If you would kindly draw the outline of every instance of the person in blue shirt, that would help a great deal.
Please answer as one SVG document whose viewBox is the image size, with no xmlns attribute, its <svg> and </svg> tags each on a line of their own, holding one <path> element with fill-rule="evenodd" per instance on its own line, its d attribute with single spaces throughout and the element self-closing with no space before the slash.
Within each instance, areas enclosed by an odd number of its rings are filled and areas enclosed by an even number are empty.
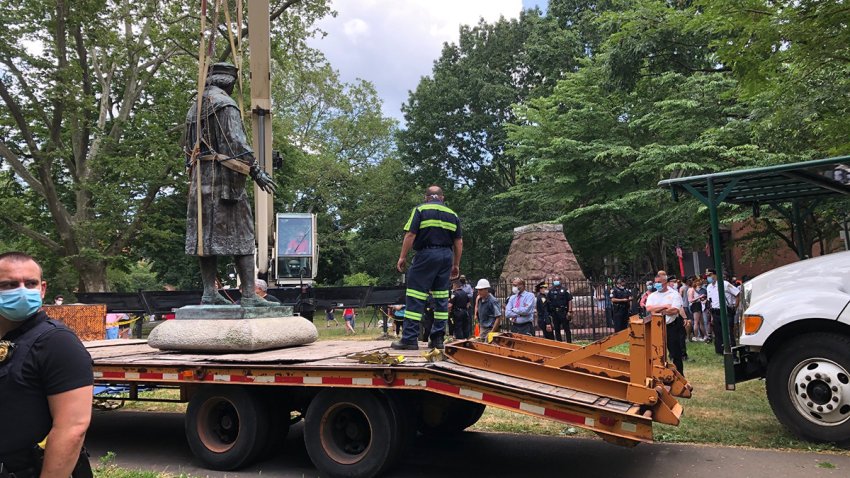
<svg viewBox="0 0 850 478">
<path fill-rule="evenodd" d="M 483 278 L 478 281 L 476 287 L 477 293 L 475 307 L 475 315 L 479 325 L 479 339 L 486 340 L 487 335 L 491 332 L 499 330 L 501 319 L 501 308 L 499 302 L 490 291 L 491 286 L 488 280 Z"/>
<path fill-rule="evenodd" d="M 393 320 L 395 328 L 395 333 L 396 337 L 399 337 L 401 332 L 402 327 L 405 313 L 404 306 L 403 304 L 393 305 Z"/>
<path fill-rule="evenodd" d="M 534 328 L 533 319 L 537 301 L 534 295 L 530 292 L 525 290 L 525 281 L 518 277 L 511 280 L 512 290 L 512 294 L 509 298 L 506 305 L 505 316 L 510 324 L 511 332 L 528 335 L 534 335 Z"/>
<path fill-rule="evenodd" d="M 406 286 L 405 318 L 401 339 L 390 344 L 393 349 L 408 350 L 417 350 L 420 327 L 430 291 L 434 301 L 434 322 L 429 335 L 429 348 L 443 348 L 446 323 L 448 319 L 448 306 L 450 290 L 450 279 L 458 277 L 463 245 L 460 221 L 456 213 L 445 205 L 442 188 L 430 185 L 425 192 L 425 202 L 414 208 L 404 228 L 405 233 L 397 266 L 398 272 L 404 272 L 409 251 L 413 248 L 416 252 L 406 278 Z"/>
</svg>

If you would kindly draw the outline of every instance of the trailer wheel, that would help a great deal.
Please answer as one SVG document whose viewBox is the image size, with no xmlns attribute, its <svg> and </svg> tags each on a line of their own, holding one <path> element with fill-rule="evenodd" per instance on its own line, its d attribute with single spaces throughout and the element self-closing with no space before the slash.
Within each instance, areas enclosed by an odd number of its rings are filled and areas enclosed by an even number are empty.
<svg viewBox="0 0 850 478">
<path fill-rule="evenodd" d="M 391 463 L 398 448 L 394 444 L 398 436 L 396 420 L 385 396 L 366 390 L 327 389 L 322 391 L 311 401 L 305 417 L 304 436 L 306 447 L 310 458 L 323 476 L 338 477 L 374 477 Z"/>
<path fill-rule="evenodd" d="M 265 450 L 268 442 L 270 419 L 265 401 L 259 396 L 241 387 L 231 386 L 208 386 L 200 389 L 190 400 L 186 414 L 185 430 L 188 443 L 194 455 L 208 468 L 225 471 L 233 470 L 248 465 Z"/>
<path fill-rule="evenodd" d="M 425 435 L 458 433 L 475 424 L 481 417 L 486 407 L 486 405 L 434 394 L 423 395 L 419 424 L 419 431 Z"/>
<path fill-rule="evenodd" d="M 766 386 L 769 402 L 779 421 L 796 436 L 810 441 L 846 443 L 850 441 L 850 337 L 825 333 L 814 333 L 804 335 L 784 345 L 781 351 L 772 356 L 768 365 Z"/>
<path fill-rule="evenodd" d="M 405 395 L 389 391 L 383 393 L 388 403 L 394 418 L 394 437 L 391 444 L 393 448 L 387 461 L 381 471 L 383 473 L 391 469 L 409 446 L 412 442 L 416 435 L 414 408 L 415 398 L 411 393 Z"/>
</svg>

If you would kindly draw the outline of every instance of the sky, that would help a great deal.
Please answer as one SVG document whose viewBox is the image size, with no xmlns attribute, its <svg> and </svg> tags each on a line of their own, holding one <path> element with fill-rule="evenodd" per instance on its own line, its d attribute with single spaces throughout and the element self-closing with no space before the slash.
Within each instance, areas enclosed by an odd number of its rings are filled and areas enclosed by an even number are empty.
<svg viewBox="0 0 850 478">
<path fill-rule="evenodd" d="M 373 82 L 383 102 L 383 113 L 404 123 L 400 106 L 407 100 L 409 91 L 415 89 L 421 77 L 430 74 L 434 61 L 438 58 L 445 42 L 457 42 L 460 25 L 477 23 L 480 17 L 493 22 L 500 17 L 517 18 L 522 9 L 537 6 L 545 10 L 546 0 L 335 0 L 331 6 L 339 13 L 335 18 L 325 18 L 319 25 L 328 35 L 310 44 L 324 53 L 334 68 L 338 70 L 343 81 L 352 82 L 359 78 Z"/>
</svg>

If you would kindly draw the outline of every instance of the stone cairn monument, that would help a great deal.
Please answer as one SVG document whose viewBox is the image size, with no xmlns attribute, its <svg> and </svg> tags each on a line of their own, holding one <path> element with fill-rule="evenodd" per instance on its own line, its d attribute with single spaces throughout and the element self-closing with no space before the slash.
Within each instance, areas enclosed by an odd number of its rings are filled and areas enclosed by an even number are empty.
<svg viewBox="0 0 850 478">
<path fill-rule="evenodd" d="M 515 228 L 513 232 L 513 240 L 500 277 L 501 280 L 508 281 L 514 277 L 520 277 L 526 279 L 527 290 L 532 290 L 537 283 L 549 279 L 554 275 L 560 275 L 565 281 L 586 281 L 586 277 L 576 259 L 572 249 L 565 236 L 562 224 L 537 223 Z"/>
</svg>

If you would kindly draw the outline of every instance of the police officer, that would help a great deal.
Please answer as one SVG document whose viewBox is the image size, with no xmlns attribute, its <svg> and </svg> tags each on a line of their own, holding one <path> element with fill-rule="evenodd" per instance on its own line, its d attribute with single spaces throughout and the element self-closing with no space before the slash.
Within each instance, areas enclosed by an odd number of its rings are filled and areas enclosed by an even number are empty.
<svg viewBox="0 0 850 478">
<path fill-rule="evenodd" d="M 628 321 L 629 309 L 632 299 L 632 294 L 630 290 L 625 287 L 625 279 L 619 278 L 611 295 L 611 299 L 613 312 L 614 331 L 618 332 L 628 327 Z"/>
<path fill-rule="evenodd" d="M 536 286 L 537 298 L 536 306 L 537 310 L 537 320 L 538 326 L 541 330 L 545 338 L 550 340 L 554 340 L 554 330 L 548 309 L 548 288 L 545 283 L 541 283 Z"/>
<path fill-rule="evenodd" d="M 393 349 L 414 350 L 418 349 L 417 339 L 428 294 L 430 290 L 434 299 L 434 324 L 430 333 L 429 347 L 443 348 L 445 326 L 448 318 L 448 307 L 450 279 L 458 276 L 463 245 L 460 221 L 456 213 L 443 204 L 444 197 L 442 189 L 437 186 L 431 186 L 426 189 L 424 203 L 414 208 L 404 228 L 406 232 L 397 266 L 398 272 L 404 272 L 407 255 L 411 248 L 417 251 L 407 276 L 406 302 L 405 317 L 402 338 L 391 345 Z"/>
<path fill-rule="evenodd" d="M 91 477 L 91 470 L 86 455 L 81 451 L 85 434 L 90 422 L 93 378 L 91 358 L 75 334 L 60 323 L 49 319 L 41 308 L 46 289 L 40 266 L 29 255 L 18 252 L 0 253 L 0 390 L 0 422 L 4 430 L 0 435 L 0 476 L 13 476 L 17 478 L 52 477 Z"/>
<path fill-rule="evenodd" d="M 469 299 L 467 310 L 467 318 L 465 336 L 468 338 L 472 336 L 475 319 L 473 321 L 473 305 L 475 301 L 476 293 L 473 288 L 469 283 L 465 275 L 461 274 L 458 279 L 461 285 L 462 290 L 465 292 Z"/>
<path fill-rule="evenodd" d="M 469 307 L 470 297 L 466 292 L 460 281 L 455 281 L 450 301 L 451 315 L 454 321 L 454 337 L 457 339 L 464 339 L 469 338 L 468 328 L 469 315 L 468 311 Z"/>
<path fill-rule="evenodd" d="M 435 301 L 432 294 L 429 293 L 425 302 L 425 306 L 420 323 L 420 332 L 419 341 L 430 342 L 430 336 L 433 326 L 435 318 Z"/>
<path fill-rule="evenodd" d="M 548 292 L 548 307 L 553 326 L 556 341 L 561 341 L 565 339 L 566 342 L 571 342 L 570 317 L 570 304 L 572 300 L 571 294 L 562 287 L 560 276 L 553 276 L 552 288 Z M 561 329 L 564 328 L 564 338 L 562 339 Z"/>
</svg>

